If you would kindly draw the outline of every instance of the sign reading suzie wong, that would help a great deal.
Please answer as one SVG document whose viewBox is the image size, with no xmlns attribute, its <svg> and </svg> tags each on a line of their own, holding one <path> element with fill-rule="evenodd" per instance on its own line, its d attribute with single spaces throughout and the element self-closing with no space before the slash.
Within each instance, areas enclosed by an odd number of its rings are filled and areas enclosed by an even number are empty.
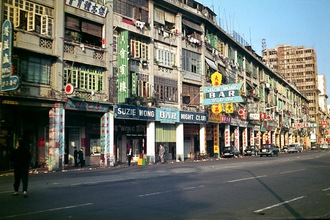
<svg viewBox="0 0 330 220">
<path fill-rule="evenodd" d="M 234 84 L 231 84 L 218 86 L 204 87 L 201 88 L 201 92 L 203 93 L 203 105 L 223 104 L 224 103 L 234 103 L 243 102 L 243 100 L 241 96 L 240 95 L 240 90 L 242 87 L 243 83 L 238 83 Z"/>
</svg>

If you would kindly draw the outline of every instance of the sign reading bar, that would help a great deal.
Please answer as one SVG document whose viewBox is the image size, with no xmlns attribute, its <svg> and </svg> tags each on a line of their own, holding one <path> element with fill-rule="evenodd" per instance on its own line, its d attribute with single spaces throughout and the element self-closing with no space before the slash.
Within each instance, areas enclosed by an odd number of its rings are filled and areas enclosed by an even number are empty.
<svg viewBox="0 0 330 220">
<path fill-rule="evenodd" d="M 241 90 L 243 84 L 242 83 L 238 83 L 236 84 L 223 85 L 219 86 L 203 87 L 202 86 L 201 91 L 203 94 L 204 99 L 203 101 L 203 105 L 209 105 L 227 103 L 234 103 L 243 102 L 243 100 L 241 96 L 240 95 L 240 88 Z"/>
</svg>

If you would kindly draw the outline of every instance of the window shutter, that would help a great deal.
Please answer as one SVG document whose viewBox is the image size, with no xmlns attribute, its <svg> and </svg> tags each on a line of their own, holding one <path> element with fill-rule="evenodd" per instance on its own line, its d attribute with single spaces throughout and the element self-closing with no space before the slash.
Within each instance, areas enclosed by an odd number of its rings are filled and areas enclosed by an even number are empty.
<svg viewBox="0 0 330 220">
<path fill-rule="evenodd" d="M 82 21 L 81 26 L 81 31 L 88 34 L 99 37 L 102 37 L 102 26 L 97 24 L 94 24 L 90 22 L 86 21 Z"/>
<path fill-rule="evenodd" d="M 165 25 L 165 13 L 164 11 L 157 8 L 155 8 L 154 13 L 155 11 L 154 16 L 154 21 L 161 24 Z"/>
<path fill-rule="evenodd" d="M 175 18 L 174 14 L 168 13 L 169 12 L 165 12 L 165 21 L 173 24 L 175 23 Z"/>
<path fill-rule="evenodd" d="M 49 35 L 48 32 L 48 16 L 46 15 L 42 15 L 41 18 L 41 34 L 45 35 Z"/>
<path fill-rule="evenodd" d="M 28 24 L 27 30 L 30 31 L 34 31 L 35 27 L 35 21 L 34 19 L 35 15 L 33 11 L 28 11 L 28 15 L 27 22 L 28 23 L 27 26 Z"/>
<path fill-rule="evenodd" d="M 16 7 L 14 9 L 14 27 L 19 27 L 20 25 L 20 9 Z"/>
<path fill-rule="evenodd" d="M 74 17 L 68 16 L 66 16 L 66 21 L 65 26 L 68 30 L 69 29 L 80 32 L 80 24 L 79 19 Z"/>
</svg>

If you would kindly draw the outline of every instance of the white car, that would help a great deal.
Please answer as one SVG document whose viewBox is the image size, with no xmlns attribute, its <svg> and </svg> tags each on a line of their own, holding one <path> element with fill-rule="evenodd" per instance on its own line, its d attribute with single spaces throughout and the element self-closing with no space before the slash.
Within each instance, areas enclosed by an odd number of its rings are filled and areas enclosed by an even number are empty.
<svg viewBox="0 0 330 220">
<path fill-rule="evenodd" d="M 301 153 L 303 151 L 303 147 L 301 145 L 297 144 L 290 144 L 287 149 L 287 152 L 290 153 L 299 153 L 297 152 Z"/>
<path fill-rule="evenodd" d="M 328 150 L 329 148 L 329 147 L 328 143 L 324 143 L 320 145 L 320 149 L 323 150 Z"/>
</svg>

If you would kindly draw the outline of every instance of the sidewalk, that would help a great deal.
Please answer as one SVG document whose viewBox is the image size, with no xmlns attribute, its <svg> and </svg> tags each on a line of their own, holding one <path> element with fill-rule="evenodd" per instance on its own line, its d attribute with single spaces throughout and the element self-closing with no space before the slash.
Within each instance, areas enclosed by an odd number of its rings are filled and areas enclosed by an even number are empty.
<svg viewBox="0 0 330 220">
<path fill-rule="evenodd" d="M 70 165 L 65 165 L 64 169 L 60 170 L 48 171 L 48 169 L 46 168 L 32 168 L 28 171 L 30 175 L 35 174 L 61 172 L 82 171 L 92 170 L 110 168 L 123 168 L 128 167 L 127 163 L 121 163 L 111 167 L 105 167 L 88 165 L 83 167 L 77 167 Z M 176 160 L 166 160 L 164 164 L 162 164 L 158 162 L 154 164 L 148 164 L 143 166 L 150 166 L 161 165 L 177 163 L 187 163 L 200 162 L 217 160 L 221 160 L 224 158 L 209 158 L 207 159 L 196 160 L 190 159 L 185 159 L 187 160 L 177 162 Z M 13 170 L 10 170 L 6 171 L 0 171 L 0 176 L 9 176 L 13 175 Z M 137 162 L 132 162 L 131 165 L 132 167 L 139 166 Z"/>
</svg>

